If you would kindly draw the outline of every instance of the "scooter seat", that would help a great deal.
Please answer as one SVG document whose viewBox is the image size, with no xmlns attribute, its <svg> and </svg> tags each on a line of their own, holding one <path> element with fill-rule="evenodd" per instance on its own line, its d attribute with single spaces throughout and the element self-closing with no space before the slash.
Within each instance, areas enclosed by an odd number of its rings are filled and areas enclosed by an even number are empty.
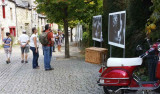
<svg viewBox="0 0 160 94">
<path fill-rule="evenodd" d="M 113 67 L 126 66 L 137 66 L 142 64 L 142 58 L 136 57 L 138 58 L 109 58 L 107 62 L 107 67 Z"/>
</svg>

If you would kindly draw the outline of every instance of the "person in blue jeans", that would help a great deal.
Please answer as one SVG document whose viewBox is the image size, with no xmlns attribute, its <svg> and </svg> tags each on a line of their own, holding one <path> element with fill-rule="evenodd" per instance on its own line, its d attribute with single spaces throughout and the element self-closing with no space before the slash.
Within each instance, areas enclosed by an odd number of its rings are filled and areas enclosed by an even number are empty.
<svg viewBox="0 0 160 94">
<path fill-rule="evenodd" d="M 47 36 L 48 38 L 49 44 L 46 46 L 43 45 L 43 49 L 44 59 L 44 67 L 46 71 L 53 70 L 53 69 L 50 64 L 52 56 L 52 50 L 54 49 L 52 49 L 54 41 L 53 34 L 53 32 L 50 32 L 50 28 L 48 23 L 46 26 L 45 24 L 45 28 L 44 32 L 49 32 Z"/>
<path fill-rule="evenodd" d="M 38 63 L 39 53 L 38 49 L 39 45 L 39 40 L 37 36 L 37 29 L 36 28 L 32 28 L 32 34 L 30 38 L 30 49 L 32 50 L 33 54 L 33 58 L 32 65 L 33 69 L 39 69 Z"/>
</svg>

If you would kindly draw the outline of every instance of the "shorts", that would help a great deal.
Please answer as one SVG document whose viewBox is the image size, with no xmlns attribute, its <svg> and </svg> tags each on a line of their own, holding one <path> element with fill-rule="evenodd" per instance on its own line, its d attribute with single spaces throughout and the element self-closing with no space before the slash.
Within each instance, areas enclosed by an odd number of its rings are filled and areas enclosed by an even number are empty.
<svg viewBox="0 0 160 94">
<path fill-rule="evenodd" d="M 21 47 L 21 53 L 24 54 L 25 52 L 25 54 L 29 53 L 29 47 L 27 45 L 26 47 L 22 48 L 24 47 Z"/>
<path fill-rule="evenodd" d="M 4 50 L 6 54 L 7 58 L 10 58 L 11 54 L 10 48 L 4 48 Z"/>
</svg>

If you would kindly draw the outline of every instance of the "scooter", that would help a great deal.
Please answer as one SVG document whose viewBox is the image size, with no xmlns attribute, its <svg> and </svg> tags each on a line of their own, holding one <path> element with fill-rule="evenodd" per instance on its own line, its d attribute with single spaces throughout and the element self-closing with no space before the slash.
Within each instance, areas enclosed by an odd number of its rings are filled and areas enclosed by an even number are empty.
<svg viewBox="0 0 160 94">
<path fill-rule="evenodd" d="M 105 67 L 103 63 L 102 65 L 103 65 L 99 71 L 101 73 L 98 81 L 97 82 L 99 86 L 103 86 L 104 92 L 107 94 L 114 94 L 112 93 L 120 94 L 124 94 L 125 91 L 142 91 L 144 94 L 144 92 L 153 91 L 153 90 L 160 93 L 160 59 L 158 62 L 157 60 L 156 77 L 157 81 L 147 81 L 145 82 L 140 80 L 140 78 L 134 74 L 134 70 L 141 65 L 142 65 L 143 59 L 143 58 L 148 56 L 148 55 L 153 52 L 157 53 L 155 55 L 159 56 L 160 54 L 160 42 L 158 42 L 149 47 L 151 48 L 150 49 L 140 56 L 135 58 L 109 58 L 107 61 L 107 63 Z M 140 46 L 139 48 L 141 48 Z"/>
</svg>

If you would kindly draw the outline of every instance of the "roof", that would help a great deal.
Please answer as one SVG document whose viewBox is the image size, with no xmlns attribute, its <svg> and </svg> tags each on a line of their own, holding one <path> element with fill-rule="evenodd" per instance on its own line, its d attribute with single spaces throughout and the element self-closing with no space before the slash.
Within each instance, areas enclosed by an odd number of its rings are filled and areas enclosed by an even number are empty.
<svg viewBox="0 0 160 94">
<path fill-rule="evenodd" d="M 25 8 L 29 8 L 30 6 L 29 2 L 27 1 L 19 0 L 15 0 L 17 6 Z"/>
<path fill-rule="evenodd" d="M 38 17 L 42 18 L 46 18 L 47 17 L 41 14 L 38 14 Z"/>
</svg>

